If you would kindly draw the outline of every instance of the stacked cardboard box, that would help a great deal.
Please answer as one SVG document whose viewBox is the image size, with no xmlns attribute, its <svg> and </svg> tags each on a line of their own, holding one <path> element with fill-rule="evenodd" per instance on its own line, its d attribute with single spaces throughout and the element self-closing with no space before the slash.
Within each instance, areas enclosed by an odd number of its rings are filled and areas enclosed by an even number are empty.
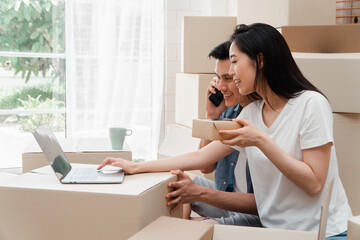
<svg viewBox="0 0 360 240">
<path fill-rule="evenodd" d="M 166 134 L 164 139 L 162 143 L 159 148 L 157 155 L 158 159 L 175 156 L 185 153 L 190 152 L 196 151 L 199 147 L 200 139 L 192 137 L 192 129 L 188 127 L 182 125 L 176 124 L 171 124 L 166 127 Z M 208 174 L 204 174 L 199 170 L 194 170 L 187 172 L 196 175 L 203 176 L 211 180 L 214 180 L 214 172 Z"/>
<path fill-rule="evenodd" d="M 233 31 L 236 26 L 236 17 L 195 17 L 185 16 L 183 26 L 183 36 L 181 67 L 182 73 L 176 74 L 176 91 L 175 114 L 175 120 L 177 124 L 181 124 L 192 128 L 192 119 L 206 118 L 205 100 L 206 102 L 206 91 L 214 76 L 215 61 L 208 58 L 208 55 L 213 48 L 224 41 L 228 40 Z"/>
<path fill-rule="evenodd" d="M 347 239 L 350 240 L 355 240 L 360 238 L 360 216 L 355 216 L 357 217 L 353 217 L 348 220 L 348 230 Z"/>
<path fill-rule="evenodd" d="M 360 190 L 358 186 L 360 179 L 360 132 L 360 114 L 356 113 L 334 113 L 334 135 L 336 151 L 339 167 L 339 173 L 347 195 L 350 206 L 354 215 L 360 215 Z"/>
<path fill-rule="evenodd" d="M 360 171 L 360 154 L 359 150 L 360 142 L 360 99 L 359 95 L 360 89 L 360 42 L 355 40 L 360 38 L 360 25 L 330 25 L 328 26 L 288 26 L 282 28 L 282 33 L 286 40 L 300 69 L 307 78 L 326 95 L 334 113 L 334 138 L 339 168 L 339 173 L 343 183 L 353 214 L 360 215 L 360 190 L 357 186 L 360 180 L 358 176 Z"/>
<path fill-rule="evenodd" d="M 206 118 L 206 110 L 205 106 L 207 89 L 214 76 L 215 60 L 208 58 L 208 55 L 214 47 L 228 39 L 236 26 L 236 17 L 201 17 L 185 16 L 183 24 L 181 59 L 181 73 L 176 73 L 175 120 L 175 124 L 167 126 L 164 140 L 160 146 L 158 153 L 158 158 L 173 156 L 197 150 L 199 145 L 199 139 L 191 137 L 192 119 Z M 210 179 L 213 179 L 213 174 L 205 176 Z M 197 170 L 194 174 L 201 174 Z"/>
<path fill-rule="evenodd" d="M 201 74 L 202 73 L 213 73 L 215 61 L 208 58 L 209 52 L 216 46 L 222 42 L 228 40 L 237 24 L 236 17 L 208 17 L 186 16 L 185 15 L 183 25 L 183 32 L 182 36 L 183 40 L 182 49 L 182 57 L 181 61 L 182 65 L 181 69 L 183 73 Z"/>
<path fill-rule="evenodd" d="M 192 120 L 196 118 L 206 118 L 206 110 L 205 106 L 206 100 L 206 95 L 207 89 L 210 83 L 213 78 L 213 74 L 200 74 L 180 73 L 176 73 L 176 92 L 175 99 L 176 103 L 175 110 L 175 117 L 176 123 L 189 127 L 192 127 Z"/>
<path fill-rule="evenodd" d="M 262 22 L 267 23 L 275 27 L 285 26 L 306 25 L 324 25 L 335 24 L 335 1 L 321 0 L 314 1 L 312 0 L 275 0 L 271 1 L 265 0 L 259 0 L 255 1 L 251 0 L 237 0 L 238 23 L 242 23 L 249 24 L 255 22 Z"/>
<path fill-rule="evenodd" d="M 188 152 L 197 151 L 200 141 L 198 138 L 192 138 L 191 133 L 191 128 L 182 125 L 176 124 L 169 124 L 166 128 L 166 134 L 164 139 L 158 150 L 158 154 L 157 155 L 158 159 L 175 156 Z"/>
</svg>

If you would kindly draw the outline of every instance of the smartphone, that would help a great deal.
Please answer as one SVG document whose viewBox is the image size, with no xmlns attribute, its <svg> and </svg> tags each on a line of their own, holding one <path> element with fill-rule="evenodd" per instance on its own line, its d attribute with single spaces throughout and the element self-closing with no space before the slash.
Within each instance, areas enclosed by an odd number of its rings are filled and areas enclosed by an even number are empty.
<svg viewBox="0 0 360 240">
<path fill-rule="evenodd" d="M 210 93 L 208 97 L 209 99 L 216 107 L 220 105 L 220 104 L 224 98 L 223 94 L 216 88 L 214 88 L 216 92 L 216 94 Z"/>
</svg>

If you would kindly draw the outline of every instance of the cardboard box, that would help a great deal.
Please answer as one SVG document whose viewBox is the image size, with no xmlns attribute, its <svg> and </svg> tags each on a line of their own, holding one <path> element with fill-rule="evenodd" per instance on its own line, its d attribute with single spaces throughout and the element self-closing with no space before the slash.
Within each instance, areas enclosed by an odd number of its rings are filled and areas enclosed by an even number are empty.
<svg viewBox="0 0 360 240">
<path fill-rule="evenodd" d="M 338 161 L 339 169 L 339 174 L 341 179 L 348 198 L 349 204 L 352 210 L 353 215 L 360 215 L 360 189 L 358 186 L 360 182 L 360 135 L 360 114 L 349 114 L 333 113 L 334 121 L 334 135 L 335 147 Z"/>
<path fill-rule="evenodd" d="M 165 136 L 163 141 L 160 146 L 158 152 L 158 159 L 175 156 L 186 153 L 198 150 L 199 145 L 200 143 L 200 139 L 192 137 L 192 129 L 189 127 L 177 124 L 171 124 L 166 126 Z"/>
<path fill-rule="evenodd" d="M 196 74 L 176 73 L 176 84 L 175 107 L 175 122 L 178 124 L 184 125 L 188 127 L 192 127 L 192 119 L 201 118 L 206 118 L 206 92 L 215 74 Z"/>
<path fill-rule="evenodd" d="M 167 183 L 178 179 L 169 173 L 150 173 L 130 175 L 126 175 L 122 184 L 60 184 L 58 180 L 48 166 L 35 170 L 39 173 L 28 173 L 15 177 L 0 182 L 0 238 L 6 240 L 17 240 L 21 239 L 32 240 L 60 240 L 67 239 L 72 240 L 85 239 L 89 240 L 108 239 L 127 239 L 160 216 L 169 216 L 169 209 L 166 205 L 165 195 L 168 191 Z M 178 217 L 183 216 L 181 208 L 172 215 Z"/>
<path fill-rule="evenodd" d="M 360 25 L 330 25 L 328 26 L 286 26 L 282 27 L 282 33 L 288 44 L 295 60 L 303 74 L 328 97 L 333 112 L 339 112 L 360 113 L 360 105 L 358 103 L 360 99 L 358 92 L 360 91 L 360 83 L 359 79 L 360 73 L 359 67 L 360 61 L 360 42 L 355 40 L 360 38 Z"/>
<path fill-rule="evenodd" d="M 224 239 L 229 240 L 248 239 L 261 240 L 265 239 L 290 240 L 317 240 L 317 233 L 313 232 L 295 231 L 263 228 L 234 226 L 215 224 L 217 225 L 212 225 L 205 223 L 162 216 L 129 239 L 134 240 L 145 240 L 162 239 L 183 240 L 183 239 L 192 240 L 198 239 L 205 240 L 222 240 Z"/>
<path fill-rule="evenodd" d="M 292 52 L 324 53 L 349 53 L 360 52 L 360 42 L 356 40 L 360 39 L 360 25 L 353 24 L 353 25 L 348 24 L 346 25 L 338 25 L 316 26 L 282 26 L 282 34 L 287 42 Z"/>
<path fill-rule="evenodd" d="M 200 139 L 192 137 L 192 129 L 188 127 L 177 124 L 171 124 L 166 127 L 165 137 L 159 148 L 157 155 L 158 159 L 175 156 L 186 153 L 196 151 L 199 149 Z M 210 180 L 214 181 L 215 172 L 207 174 L 203 174 L 200 170 L 194 170 L 186 172 L 189 173 L 200 176 L 203 176 Z"/>
<path fill-rule="evenodd" d="M 287 25 L 323 25 L 335 24 L 336 19 L 335 6 L 335 1 L 319 0 L 314 1 L 312 0 L 272 0 L 274 1 L 262 0 L 253 1 L 251 0 L 237 0 L 237 9 L 238 23 L 243 23 L 248 24 L 256 22 L 262 22 L 267 23 L 276 27 Z"/>
<path fill-rule="evenodd" d="M 348 220 L 347 237 L 348 240 L 356 240 L 360 239 L 360 216 L 355 216 L 357 217 L 353 217 Z"/>
<path fill-rule="evenodd" d="M 150 224 L 129 239 L 130 240 L 143 240 L 148 239 L 155 240 L 166 240 L 171 239 L 173 240 L 178 239 L 185 240 L 192 239 L 203 240 L 212 239 L 214 227 L 213 225 L 181 219 L 166 217 L 162 216 L 155 221 Z"/>
<path fill-rule="evenodd" d="M 190 239 L 219 240 L 225 239 L 230 240 L 235 239 L 252 239 L 256 240 L 269 239 L 273 239 L 286 240 L 290 239 L 295 240 L 325 240 L 328 212 L 334 181 L 332 178 L 323 198 L 321 207 L 321 214 L 318 233 L 314 232 L 288 230 L 264 228 L 250 227 L 232 226 L 216 224 L 213 229 L 213 235 L 208 234 L 209 228 L 198 224 L 208 224 L 188 220 L 176 219 L 169 217 L 161 217 L 144 229 L 135 235 L 133 239 L 158 239 L 157 237 L 161 235 L 167 237 L 171 236 L 171 239 L 183 239 L 183 235 L 185 231 L 197 236 L 195 237 L 189 236 L 184 239 Z M 161 226 L 166 223 L 166 227 L 161 227 Z M 214 225 L 210 225 L 211 228 Z"/>
<path fill-rule="evenodd" d="M 92 152 L 64 152 L 67 158 L 70 163 L 96 164 L 102 163 L 104 159 L 108 157 L 123 158 L 128 160 L 132 160 L 132 155 L 131 151 L 125 150 L 118 151 L 114 151 Z M 37 168 L 43 167 L 49 164 L 42 152 L 28 152 L 22 154 L 22 172 L 25 173 Z"/>
<path fill-rule="evenodd" d="M 360 93 L 360 53 L 334 54 L 312 53 L 293 53 L 293 56 L 297 64 L 304 75 L 311 82 L 326 95 L 332 108 L 333 112 L 337 112 L 360 113 Z"/>
<path fill-rule="evenodd" d="M 230 130 L 237 129 L 241 127 L 242 127 L 239 123 L 231 121 L 225 120 L 200 119 L 194 119 L 193 121 L 192 134 L 193 137 L 201 138 L 209 140 L 223 140 L 227 139 L 218 132 L 220 130 Z"/>
<path fill-rule="evenodd" d="M 208 55 L 213 48 L 222 42 L 227 41 L 237 25 L 236 21 L 236 17 L 219 17 L 189 16 L 185 16 L 183 24 L 183 39 L 181 59 L 181 71 L 184 73 L 214 73 L 215 60 L 208 59 Z"/>
</svg>

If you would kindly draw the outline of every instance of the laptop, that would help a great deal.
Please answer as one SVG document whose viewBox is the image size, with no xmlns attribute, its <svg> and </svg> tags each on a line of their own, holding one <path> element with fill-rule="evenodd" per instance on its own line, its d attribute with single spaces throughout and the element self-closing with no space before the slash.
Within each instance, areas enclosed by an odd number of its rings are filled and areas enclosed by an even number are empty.
<svg viewBox="0 0 360 240">
<path fill-rule="evenodd" d="M 96 167 L 90 165 L 89 167 L 72 167 L 72 166 L 67 159 L 64 153 L 53 132 L 49 126 L 46 124 L 38 127 L 32 132 L 35 138 L 38 143 L 51 167 L 55 173 L 60 182 L 64 184 L 92 184 L 99 183 L 97 184 L 114 183 L 122 183 L 124 176 L 124 171 L 120 170 L 108 171 L 100 171 L 96 169 Z"/>
</svg>

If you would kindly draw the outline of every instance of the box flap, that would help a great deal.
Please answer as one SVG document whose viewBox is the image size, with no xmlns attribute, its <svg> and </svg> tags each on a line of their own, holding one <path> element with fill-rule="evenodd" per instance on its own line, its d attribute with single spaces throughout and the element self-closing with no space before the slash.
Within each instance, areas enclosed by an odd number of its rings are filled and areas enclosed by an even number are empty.
<svg viewBox="0 0 360 240">
<path fill-rule="evenodd" d="M 328 217 L 328 211 L 331 198 L 332 191 L 334 183 L 334 177 L 330 182 L 323 197 L 321 208 L 321 213 L 319 229 L 318 235 L 318 239 L 321 240 L 325 240 L 326 234 L 327 223 Z"/>
<path fill-rule="evenodd" d="M 242 127 L 242 125 L 236 122 L 225 120 L 227 121 L 213 121 L 213 124 L 215 128 L 217 131 L 222 130 L 230 130 L 237 129 Z"/>
<path fill-rule="evenodd" d="M 170 239 L 175 240 L 190 240 L 194 239 L 199 240 L 211 240 L 213 232 L 213 225 L 204 223 L 187 220 L 176 218 L 162 216 L 144 228 L 139 232 L 130 238 L 128 239 L 135 240 L 148 240 L 166 240 Z"/>
</svg>

